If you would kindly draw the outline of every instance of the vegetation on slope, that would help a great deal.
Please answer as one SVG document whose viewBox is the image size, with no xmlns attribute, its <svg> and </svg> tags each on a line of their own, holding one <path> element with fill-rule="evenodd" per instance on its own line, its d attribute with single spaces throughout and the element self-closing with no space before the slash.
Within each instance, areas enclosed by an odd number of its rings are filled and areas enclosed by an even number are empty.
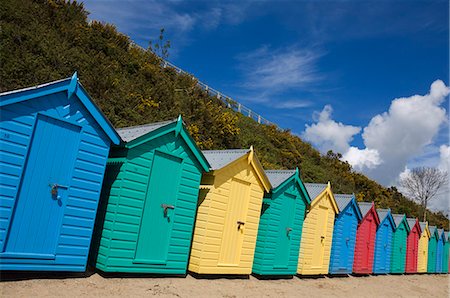
<svg viewBox="0 0 450 298">
<path fill-rule="evenodd" d="M 299 166 L 304 181 L 325 183 L 330 180 L 335 193 L 356 193 L 358 200 L 369 201 L 374 200 L 378 207 L 390 208 L 396 213 L 405 213 L 409 216 L 419 216 L 420 207 L 399 193 L 394 187 L 385 188 L 361 174 L 354 172 L 348 163 L 340 161 L 340 155 L 330 152 L 323 156 L 309 144 L 303 141 L 288 130 L 281 130 L 273 126 L 262 125 L 225 107 L 223 103 L 197 87 L 196 80 L 190 76 L 176 73 L 173 69 L 161 67 L 159 58 L 151 52 L 135 46 L 128 37 L 118 32 L 113 25 L 87 20 L 88 13 L 80 3 L 59 1 L 3 0 L 0 10 L 0 92 L 31 86 L 71 76 L 76 69 L 82 83 L 95 101 L 116 127 L 121 127 L 170 119 L 182 114 L 193 137 L 202 149 L 222 149 L 254 146 L 264 167 L 268 169 L 293 168 Z M 429 213 L 429 223 L 447 228 L 450 221 L 441 213 Z"/>
</svg>

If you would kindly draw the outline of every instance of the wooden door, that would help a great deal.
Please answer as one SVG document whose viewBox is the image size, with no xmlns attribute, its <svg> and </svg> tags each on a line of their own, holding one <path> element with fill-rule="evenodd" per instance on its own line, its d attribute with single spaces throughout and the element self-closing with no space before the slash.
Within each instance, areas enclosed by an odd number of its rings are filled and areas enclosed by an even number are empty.
<svg viewBox="0 0 450 298">
<path fill-rule="evenodd" d="M 226 216 L 224 224 L 218 263 L 219 266 L 238 266 L 240 262 L 240 258 L 242 253 L 243 239 L 244 241 L 247 211 L 249 204 L 251 183 L 239 179 L 233 178 L 230 183 L 230 189 L 228 199 L 228 203 Z"/>
</svg>

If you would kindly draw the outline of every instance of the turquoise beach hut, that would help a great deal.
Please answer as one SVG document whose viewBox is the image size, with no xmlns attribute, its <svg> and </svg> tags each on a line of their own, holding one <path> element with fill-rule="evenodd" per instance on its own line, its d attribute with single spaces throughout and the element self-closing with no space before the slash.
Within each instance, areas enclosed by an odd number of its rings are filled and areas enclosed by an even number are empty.
<svg viewBox="0 0 450 298">
<path fill-rule="evenodd" d="M 149 273 L 162 274 L 185 274 L 187 267 L 197 206 L 199 189 L 202 172 L 209 172 L 209 164 L 186 130 L 181 117 L 174 120 L 118 129 L 123 144 L 112 148 L 108 164 L 102 195 L 102 211 L 97 221 L 100 240 L 96 264 L 97 268 L 105 272 Z"/>
<path fill-rule="evenodd" d="M 292 275 L 296 274 L 301 236 L 305 214 L 307 207 L 310 203 L 310 198 L 302 181 L 301 181 L 298 169 L 294 170 L 269 170 L 265 172 L 272 186 L 272 190 L 264 196 L 258 232 L 252 271 L 257 275 Z"/>
</svg>

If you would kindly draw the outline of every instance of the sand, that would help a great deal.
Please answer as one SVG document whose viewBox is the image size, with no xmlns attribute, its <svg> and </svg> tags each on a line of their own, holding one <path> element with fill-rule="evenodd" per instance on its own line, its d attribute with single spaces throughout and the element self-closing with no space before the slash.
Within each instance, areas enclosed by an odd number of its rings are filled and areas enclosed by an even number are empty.
<svg viewBox="0 0 450 298">
<path fill-rule="evenodd" d="M 326 277 L 301 279 L 296 277 L 292 279 L 278 280 L 259 280 L 252 276 L 247 279 L 229 279 L 225 278 L 213 279 L 198 279 L 189 275 L 185 278 L 165 277 L 161 278 L 139 277 L 103 277 L 98 274 L 93 274 L 87 277 L 66 277 L 56 276 L 48 278 L 22 277 L 7 281 L 3 279 L 0 285 L 0 297 L 81 297 L 98 297 L 102 296 L 115 297 L 121 296 L 126 297 L 152 296 L 159 297 L 300 297 L 449 297 L 449 275 L 398 275 L 355 277 Z"/>
</svg>

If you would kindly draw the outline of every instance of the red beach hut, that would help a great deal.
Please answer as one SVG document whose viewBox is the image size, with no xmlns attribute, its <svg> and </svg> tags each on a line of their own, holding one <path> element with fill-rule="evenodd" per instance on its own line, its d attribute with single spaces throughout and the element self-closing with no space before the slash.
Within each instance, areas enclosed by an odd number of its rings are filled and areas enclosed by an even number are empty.
<svg viewBox="0 0 450 298">
<path fill-rule="evenodd" d="M 408 218 L 407 221 L 410 228 L 410 232 L 407 237 L 406 263 L 405 270 L 406 273 L 417 273 L 418 257 L 418 246 L 421 233 L 421 228 L 418 219 Z"/>
<path fill-rule="evenodd" d="M 363 218 L 359 224 L 357 230 L 356 242 L 354 256 L 353 273 L 360 274 L 371 274 L 373 269 L 374 249 L 377 228 L 380 223 L 378 215 L 376 211 L 374 203 L 368 203 L 360 202 L 358 204 L 360 208 Z"/>
</svg>

